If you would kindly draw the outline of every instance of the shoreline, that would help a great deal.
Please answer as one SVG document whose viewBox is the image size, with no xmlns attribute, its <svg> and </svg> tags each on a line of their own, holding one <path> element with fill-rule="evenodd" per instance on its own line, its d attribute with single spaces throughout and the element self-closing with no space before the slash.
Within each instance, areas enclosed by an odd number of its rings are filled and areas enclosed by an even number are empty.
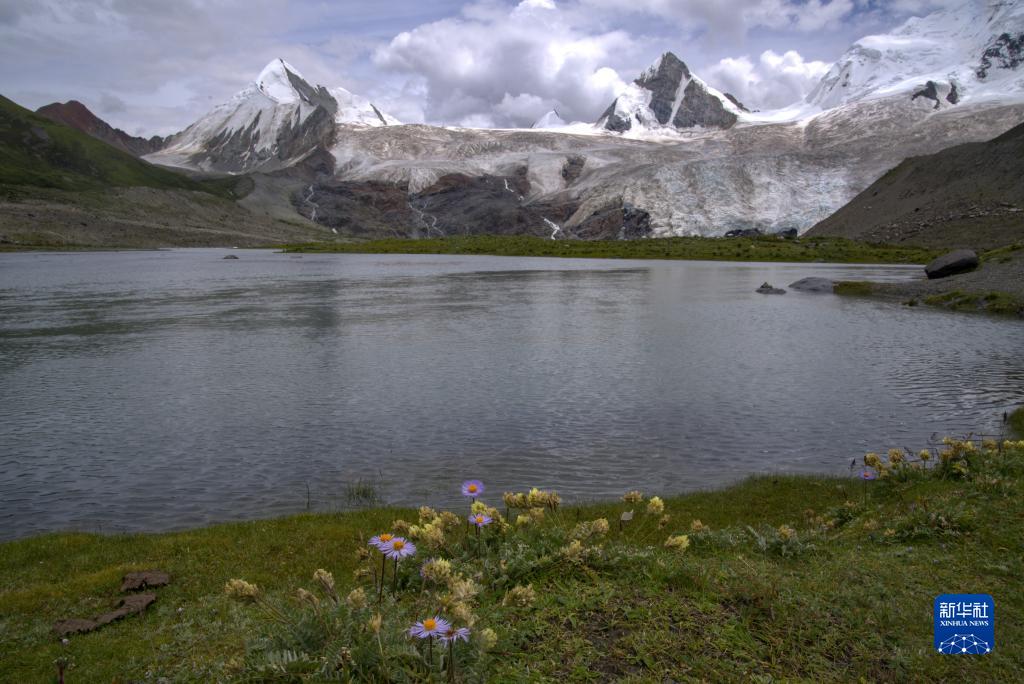
<svg viewBox="0 0 1024 684">
<path fill-rule="evenodd" d="M 1024 243 L 1009 246 L 980 254 L 981 265 L 975 270 L 939 279 L 898 282 L 848 281 L 837 283 L 835 293 L 842 296 L 864 296 L 901 303 L 907 306 L 927 306 L 965 313 L 981 313 L 1016 318 L 1024 318 Z"/>
<path fill-rule="evenodd" d="M 922 265 L 939 254 L 935 249 L 863 243 L 837 238 L 785 238 L 767 235 L 756 237 L 672 237 L 614 241 L 550 240 L 529 236 L 479 236 L 438 239 L 392 239 L 361 241 L 251 245 L 132 245 L 118 246 L 35 244 L 0 244 L 0 253 L 40 252 L 141 251 L 168 249 L 229 249 L 238 248 L 276 251 L 288 254 L 328 254 L 337 253 L 411 255 L 427 254 L 477 256 L 712 261 L 743 263 L 806 263 L 868 265 Z"/>
<path fill-rule="evenodd" d="M 892 680 L 912 673 L 923 682 L 961 678 L 1012 681 L 1024 675 L 1014 656 L 1024 625 L 1011 618 L 1021 601 L 1015 585 L 1020 555 L 1006 553 L 1024 533 L 1024 504 L 1016 493 L 1024 480 L 1024 442 L 939 445 L 922 468 L 914 454 L 881 455 L 883 478 L 870 483 L 855 477 L 765 475 L 726 487 L 674 497 L 631 499 L 552 508 L 535 520 L 546 532 L 514 524 L 505 532 L 487 528 L 485 546 L 465 529 L 464 510 L 440 547 L 414 535 L 421 552 L 406 564 L 395 595 L 390 588 L 381 608 L 341 601 L 339 619 L 365 620 L 378 611 L 384 615 L 383 647 L 397 667 L 424 667 L 397 655 L 410 652 L 406 619 L 437 608 L 417 571 L 428 557 L 446 557 L 462 569 L 484 564 L 475 579 L 474 634 L 491 629 L 495 644 L 466 644 L 461 667 L 470 681 L 508 681 L 529 666 L 537 681 L 571 680 L 590 672 L 609 679 L 687 676 L 699 679 L 736 679 L 755 673 L 820 680 Z M 391 528 L 417 535 L 408 525 L 438 513 L 407 508 L 371 508 L 347 513 L 305 514 L 156 534 L 95 535 L 54 533 L 0 544 L 0 624 L 8 637 L 0 679 L 37 682 L 52 677 L 55 658 L 72 659 L 76 681 L 172 677 L 209 681 L 244 679 L 265 666 L 269 636 L 281 648 L 300 650 L 288 625 L 266 618 L 263 603 L 293 620 L 308 610 L 294 595 L 322 567 L 338 597 L 371 582 L 365 572 L 380 562 L 362 552 L 369 537 Z M 992 656 L 970 660 L 936 657 L 931 649 L 931 605 L 935 596 L 957 590 L 990 592 L 1003 608 L 998 644 Z M 96 614 L 117 600 L 124 573 L 160 569 L 172 578 L 150 610 L 62 644 L 49 630 L 56 620 Z M 257 603 L 234 604 L 223 588 L 238 577 L 258 590 Z M 342 638 L 356 659 L 365 658 L 358 631 Z M 497 517 L 507 513 L 500 493 L 484 492 Z M 579 533 L 581 523 L 588 525 L 582 545 L 556 550 Z M 513 587 L 522 587 L 519 604 L 508 600 Z M 801 636 L 802 649 L 788 648 L 792 634 Z M 305 652 L 319 654 L 314 640 Z M 625 526 L 618 520 L 633 510 Z"/>
</svg>

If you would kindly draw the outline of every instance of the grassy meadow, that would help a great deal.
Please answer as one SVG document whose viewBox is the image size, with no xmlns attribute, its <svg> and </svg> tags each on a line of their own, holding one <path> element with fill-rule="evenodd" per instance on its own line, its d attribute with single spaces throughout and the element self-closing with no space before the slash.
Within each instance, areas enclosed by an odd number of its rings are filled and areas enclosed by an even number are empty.
<svg viewBox="0 0 1024 684">
<path fill-rule="evenodd" d="M 724 239 L 718 238 L 688 237 L 606 241 L 554 240 L 530 236 L 468 236 L 430 239 L 389 239 L 284 245 L 284 251 L 302 253 L 446 254 L 583 258 L 718 260 L 723 261 L 855 263 L 886 264 L 913 264 L 926 263 L 938 255 L 937 251 L 912 247 L 870 244 L 838 238 L 808 238 L 786 239 L 775 236 Z"/>
<path fill-rule="evenodd" d="M 65 681 L 495 681 L 1019 681 L 1023 680 L 1024 598 L 1020 591 L 1024 530 L 1024 442 L 952 441 L 923 453 L 900 451 L 864 457 L 875 480 L 862 480 L 860 463 L 848 477 L 759 476 L 722 490 L 661 499 L 634 492 L 615 502 L 564 507 L 549 493 L 483 493 L 476 510 L 491 522 L 478 526 L 467 521 L 471 500 L 454 512 L 381 508 L 222 525 L 184 532 L 138 535 L 52 534 L 3 544 L 0 556 L 0 681 L 55 682 L 57 659 L 69 663 Z M 997 606 L 995 650 L 986 656 L 942 656 L 932 649 L 932 600 L 941 593 L 990 593 Z M 114 603 L 122 574 L 153 567 L 169 571 L 173 580 L 147 612 L 61 644 L 49 629 L 57 618 L 95 615 Z M 412 638 L 409 628 L 437 615 L 469 630 L 464 642 Z M 384 532 L 405 536 L 418 550 L 395 564 L 367 542 Z"/>
</svg>

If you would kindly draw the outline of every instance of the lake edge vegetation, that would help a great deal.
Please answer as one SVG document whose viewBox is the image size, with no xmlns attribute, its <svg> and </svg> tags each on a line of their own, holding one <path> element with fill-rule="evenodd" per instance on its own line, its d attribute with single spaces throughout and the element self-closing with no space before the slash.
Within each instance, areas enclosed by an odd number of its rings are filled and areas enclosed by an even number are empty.
<svg viewBox="0 0 1024 684">
<path fill-rule="evenodd" d="M 0 629 L 5 645 L 0 680 L 45 682 L 64 662 L 69 682 L 135 679 L 281 681 L 365 680 L 434 681 L 661 681 L 664 677 L 718 680 L 961 680 L 1014 681 L 1024 677 L 1015 649 L 1024 635 L 1024 604 L 1016 580 L 1024 570 L 1019 542 L 1024 535 L 1024 442 L 961 437 L 916 452 L 900 448 L 856 460 L 848 477 L 763 475 L 722 490 L 664 498 L 630 491 L 619 501 L 564 507 L 552 492 L 491 493 L 478 481 L 461 511 L 374 508 L 351 513 L 303 515 L 163 534 L 129 535 L 51 534 L 3 544 L 0 556 Z M 932 599 L 942 593 L 990 593 L 996 598 L 997 644 L 985 657 L 936 655 L 931 643 Z M 62 644 L 49 629 L 56 619 L 94 615 L 112 606 L 123 573 L 153 568 L 170 571 L 172 581 L 148 612 Z"/>
<path fill-rule="evenodd" d="M 355 240 L 282 245 L 282 251 L 292 253 L 428 254 L 630 259 L 657 259 L 761 262 L 897 264 L 925 264 L 939 254 L 937 250 L 903 246 L 872 244 L 832 237 L 788 238 L 772 235 L 730 238 L 712 237 L 674 237 L 603 241 L 554 240 L 532 236 L 456 236 L 444 238 Z"/>
</svg>

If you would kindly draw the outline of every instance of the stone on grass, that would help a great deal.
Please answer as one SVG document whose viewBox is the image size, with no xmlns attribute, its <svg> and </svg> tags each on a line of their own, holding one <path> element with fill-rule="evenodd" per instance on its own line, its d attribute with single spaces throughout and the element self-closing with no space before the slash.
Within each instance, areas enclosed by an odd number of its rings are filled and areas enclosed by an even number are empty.
<svg viewBox="0 0 1024 684">
<path fill-rule="evenodd" d="M 57 636 L 62 638 L 73 634 L 90 632 L 125 617 L 143 612 L 147 608 L 156 601 L 156 594 L 150 593 L 132 595 L 124 598 L 119 602 L 115 609 L 92 619 L 84 619 L 76 618 L 61 620 L 54 624 L 53 629 Z"/>
<path fill-rule="evenodd" d="M 151 570 L 149 571 L 133 572 L 125 574 L 120 590 L 121 592 L 134 591 L 149 588 L 154 588 L 164 586 L 170 583 L 170 576 L 165 572 L 157 570 Z"/>
</svg>

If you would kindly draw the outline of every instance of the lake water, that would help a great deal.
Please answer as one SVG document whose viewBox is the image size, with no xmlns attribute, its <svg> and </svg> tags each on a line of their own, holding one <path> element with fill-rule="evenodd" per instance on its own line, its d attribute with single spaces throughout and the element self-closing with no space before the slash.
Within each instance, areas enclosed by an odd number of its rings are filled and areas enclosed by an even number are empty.
<svg viewBox="0 0 1024 684">
<path fill-rule="evenodd" d="M 181 528 L 213 522 L 348 507 L 352 483 L 371 483 L 387 503 L 452 505 L 463 478 L 481 478 L 498 504 L 501 492 L 535 486 L 558 489 L 568 501 L 620 496 L 628 488 L 667 494 L 721 485 L 754 472 L 847 473 L 851 458 L 891 446 L 922 447 L 932 433 L 998 432 L 1002 411 L 1024 401 L 1024 323 L 826 295 L 755 295 L 762 280 L 782 286 L 810 274 L 849 279 L 918 278 L 919 268 L 898 267 L 380 255 L 290 255 L 259 251 L 191 250 L 155 252 L 0 255 L 0 538 L 60 529 L 112 532 Z"/>
</svg>

